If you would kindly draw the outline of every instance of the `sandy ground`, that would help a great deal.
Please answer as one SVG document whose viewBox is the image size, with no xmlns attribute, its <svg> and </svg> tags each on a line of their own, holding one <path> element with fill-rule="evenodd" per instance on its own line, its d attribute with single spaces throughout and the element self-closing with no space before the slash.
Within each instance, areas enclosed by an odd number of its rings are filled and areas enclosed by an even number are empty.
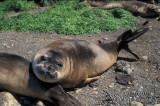
<svg viewBox="0 0 160 106">
<path fill-rule="evenodd" d="M 137 61 L 127 61 L 130 59 L 123 59 L 126 58 L 135 59 L 135 57 L 126 52 L 122 50 L 120 53 L 119 57 L 125 57 L 123 58 L 119 58 L 115 65 L 113 66 L 102 75 L 100 76 L 99 80 L 95 81 L 93 86 L 87 86 L 79 89 L 75 91 L 69 91 L 69 93 L 75 97 L 85 106 L 107 106 L 111 104 L 118 106 L 128 106 L 131 101 L 137 101 L 149 106 L 155 104 L 160 104 L 160 82 L 158 82 L 156 78 L 160 76 L 160 28 L 160 22 L 155 19 L 149 19 L 150 30 L 145 34 L 133 42 L 132 41 L 129 45 L 133 52 L 137 54 L 141 59 Z M 97 43 L 98 40 L 101 40 L 105 42 L 110 42 L 116 39 L 119 35 L 123 33 L 123 29 L 119 29 L 119 30 L 111 32 L 103 32 L 98 34 L 92 35 L 80 35 L 76 36 L 72 35 L 61 35 L 54 33 L 45 33 L 23 32 L 18 32 L 12 31 L 4 32 L 0 32 L 0 51 L 19 55 L 31 60 L 33 59 L 35 53 L 41 48 L 51 42 L 61 39 L 80 39 L 86 40 L 90 42 Z M 115 70 L 118 66 L 122 67 L 124 71 L 125 70 L 130 70 L 129 73 L 135 80 L 128 85 L 122 85 L 117 83 L 115 79 L 116 75 L 123 74 L 123 72 L 116 72 Z M 33 100 L 29 98 L 24 99 L 29 102 L 23 104 L 23 97 L 18 97 L 19 102 L 24 105 L 28 103 L 28 105 L 35 104 L 36 100 Z M 139 18 L 139 23 L 143 23 L 146 19 Z"/>
</svg>

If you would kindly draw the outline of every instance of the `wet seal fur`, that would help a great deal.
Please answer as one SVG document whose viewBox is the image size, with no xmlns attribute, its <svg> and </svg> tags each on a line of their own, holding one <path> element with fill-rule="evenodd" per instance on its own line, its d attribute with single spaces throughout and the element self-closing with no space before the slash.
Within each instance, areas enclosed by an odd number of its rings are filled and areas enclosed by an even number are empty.
<svg viewBox="0 0 160 106">
<path fill-rule="evenodd" d="M 0 53 L 0 89 L 9 91 L 13 93 L 27 96 L 35 98 L 37 98 L 48 101 L 54 104 L 54 106 L 56 105 L 61 106 L 81 106 L 81 105 L 78 100 L 77 100 L 73 97 L 64 91 L 62 87 L 60 85 L 54 84 L 50 84 L 40 81 L 34 74 L 32 70 L 32 66 L 30 66 L 31 64 L 29 61 L 19 56 L 12 54 L 4 53 Z"/>
<path fill-rule="evenodd" d="M 86 41 L 80 40 L 62 40 L 56 41 L 39 50 L 36 54 L 32 62 L 33 70 L 36 76 L 41 80 L 45 82 L 53 83 L 57 83 L 61 85 L 64 88 L 72 88 L 76 87 L 83 86 L 93 81 L 97 80 L 99 75 L 100 75 L 113 65 L 116 61 L 120 50 L 125 49 L 132 54 L 138 58 L 138 56 L 131 51 L 128 47 L 128 43 L 137 38 L 141 35 L 148 31 L 148 28 L 140 28 L 140 29 L 133 32 L 130 30 L 126 32 L 125 32 L 120 36 L 119 36 L 117 40 L 110 43 L 104 43 L 96 44 L 90 43 Z"/>
<path fill-rule="evenodd" d="M 90 5 L 99 9 L 107 9 L 118 8 L 116 7 L 122 8 L 128 11 L 129 11 L 135 15 L 140 16 L 146 18 L 154 18 L 159 16 L 160 14 L 160 8 L 154 4 L 147 3 L 139 1 L 116 1 L 110 2 L 103 0 L 81 0 L 78 2 L 86 2 L 90 4 Z"/>
</svg>

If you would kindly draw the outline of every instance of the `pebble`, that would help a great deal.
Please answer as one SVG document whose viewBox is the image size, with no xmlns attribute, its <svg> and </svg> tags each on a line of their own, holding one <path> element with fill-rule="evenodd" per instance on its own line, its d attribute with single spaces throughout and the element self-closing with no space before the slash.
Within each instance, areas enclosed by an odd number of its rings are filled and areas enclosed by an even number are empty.
<svg viewBox="0 0 160 106">
<path fill-rule="evenodd" d="M 152 26 L 149 26 L 149 30 L 152 30 Z"/>
<path fill-rule="evenodd" d="M 141 103 L 136 101 L 131 101 L 130 104 L 130 106 L 145 106 Z"/>
<path fill-rule="evenodd" d="M 159 83 L 160 81 L 160 76 L 159 76 L 156 78 Z"/>
<path fill-rule="evenodd" d="M 37 106 L 44 106 L 43 102 L 42 101 L 38 101 L 36 105 Z"/>
<path fill-rule="evenodd" d="M 33 52 L 32 51 L 28 51 L 28 54 L 32 54 Z"/>
<path fill-rule="evenodd" d="M 114 86 L 114 83 L 112 83 L 108 86 L 111 88 L 115 87 Z"/>
<path fill-rule="evenodd" d="M 81 91 L 81 89 L 77 89 L 76 92 L 76 93 L 80 93 Z"/>
<path fill-rule="evenodd" d="M 138 41 L 136 39 L 132 41 L 135 43 Z"/>
<path fill-rule="evenodd" d="M 93 88 L 93 90 L 97 90 L 97 88 Z"/>
<path fill-rule="evenodd" d="M 108 38 L 104 37 L 103 40 L 108 40 Z"/>
<path fill-rule="evenodd" d="M 143 59 L 146 60 L 148 59 L 148 56 L 142 56 Z"/>
<path fill-rule="evenodd" d="M 150 70 L 146 69 L 144 70 L 147 72 Z"/>
<path fill-rule="evenodd" d="M 128 64 L 125 66 L 128 68 L 132 67 Z"/>
<path fill-rule="evenodd" d="M 140 85 L 137 83 L 134 84 L 136 88 L 137 87 Z"/>
<path fill-rule="evenodd" d="M 98 94 L 98 91 L 94 91 L 90 94 Z"/>
<path fill-rule="evenodd" d="M 130 68 L 129 67 L 126 71 L 127 74 L 131 74 L 132 73 L 132 69 Z"/>
<path fill-rule="evenodd" d="M 160 104 L 156 104 L 153 106 L 160 106 Z"/>
</svg>

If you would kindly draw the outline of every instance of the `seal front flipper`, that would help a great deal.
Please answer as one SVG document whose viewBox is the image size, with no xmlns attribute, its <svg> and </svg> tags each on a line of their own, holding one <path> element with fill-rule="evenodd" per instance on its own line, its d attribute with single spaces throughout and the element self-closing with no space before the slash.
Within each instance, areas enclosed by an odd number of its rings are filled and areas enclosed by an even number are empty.
<svg viewBox="0 0 160 106">
<path fill-rule="evenodd" d="M 54 102 L 59 106 L 81 106 L 81 103 L 76 99 L 72 96 L 64 91 L 62 87 L 59 85 L 57 85 L 57 86 L 48 90 L 46 94 L 47 94 L 50 100 Z"/>
<path fill-rule="evenodd" d="M 88 78 L 80 84 L 80 88 L 82 85 L 82 87 L 87 85 L 97 80 L 98 80 L 99 77 L 97 75 L 96 77 Z"/>
</svg>

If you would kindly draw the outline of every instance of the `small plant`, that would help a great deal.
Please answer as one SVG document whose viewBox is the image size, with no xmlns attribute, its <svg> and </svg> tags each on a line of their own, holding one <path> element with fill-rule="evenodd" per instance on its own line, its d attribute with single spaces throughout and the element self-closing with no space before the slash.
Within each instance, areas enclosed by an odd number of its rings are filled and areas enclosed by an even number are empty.
<svg viewBox="0 0 160 106">
<path fill-rule="evenodd" d="M 0 31 L 12 30 L 21 31 L 25 31 L 44 32 L 48 32 L 55 31 L 60 34 L 64 34 L 68 35 L 72 34 L 76 35 L 81 34 L 92 34 L 97 33 L 103 31 L 108 31 L 115 30 L 121 27 L 125 27 L 127 28 L 132 25 L 133 25 L 137 22 L 137 18 L 133 17 L 131 13 L 122 9 L 118 8 L 113 9 L 109 10 L 96 9 L 88 8 L 89 4 L 83 3 L 81 3 L 77 4 L 77 1 L 73 0 L 60 0 L 57 5 L 53 6 L 49 9 L 32 15 L 28 13 L 23 13 L 15 17 L 12 17 L 8 19 L 0 21 Z"/>
<path fill-rule="evenodd" d="M 12 11 L 16 11 L 16 12 L 20 11 L 24 11 L 32 9 L 33 9 L 37 8 L 34 6 L 34 1 L 29 1 L 29 2 L 26 0 L 6 0 L 2 2 L 0 2 L 0 17 L 1 17 L 5 16 L 7 12 Z"/>
</svg>

